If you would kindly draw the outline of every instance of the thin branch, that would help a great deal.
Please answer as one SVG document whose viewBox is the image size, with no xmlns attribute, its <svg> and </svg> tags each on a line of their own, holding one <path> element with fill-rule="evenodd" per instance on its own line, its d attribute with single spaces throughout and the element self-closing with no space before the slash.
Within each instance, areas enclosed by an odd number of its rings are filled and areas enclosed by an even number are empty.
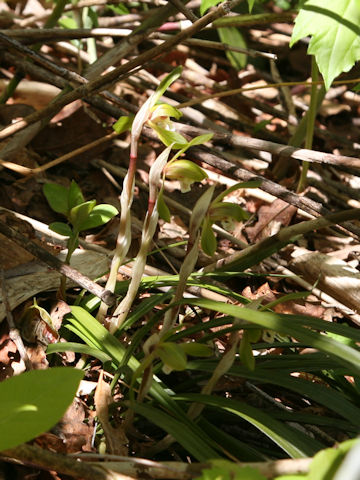
<svg viewBox="0 0 360 480">
<path fill-rule="evenodd" d="M 182 13 L 183 13 L 184 16 L 193 23 L 197 21 L 198 19 L 198 17 L 189 9 L 183 4 L 181 0 L 169 0 L 170 3 Z"/>
<path fill-rule="evenodd" d="M 213 141 L 217 140 L 236 147 L 241 147 L 258 151 L 265 151 L 277 156 L 315 163 L 321 163 L 325 164 L 355 168 L 360 170 L 360 158 L 332 154 L 303 148 L 298 148 L 269 141 L 260 139 L 232 134 L 214 132 Z M 199 129 L 176 123 L 176 128 L 182 133 L 194 135 L 195 132 L 205 133 L 208 130 Z"/>
<path fill-rule="evenodd" d="M 61 29 L 57 28 L 51 29 L 43 29 L 34 28 L 30 29 L 26 29 L 0 30 L 0 33 L 14 39 L 20 40 L 27 43 L 55 41 L 57 40 L 90 38 L 103 37 L 109 36 L 114 37 L 122 37 L 127 36 L 133 31 L 129 29 L 111 28 L 93 28 L 89 29 L 85 28 L 69 29 Z"/>
<path fill-rule="evenodd" d="M 227 44 L 226 43 L 194 38 L 190 38 L 181 43 L 188 45 L 192 47 L 197 46 L 202 48 L 206 48 L 219 50 L 224 51 L 233 51 L 241 53 L 254 57 L 262 57 L 274 60 L 277 60 L 277 55 L 268 52 L 264 52 L 252 49 L 235 46 Z M 150 38 L 158 38 L 164 40 L 170 39 L 171 35 L 155 32 Z"/>
</svg>

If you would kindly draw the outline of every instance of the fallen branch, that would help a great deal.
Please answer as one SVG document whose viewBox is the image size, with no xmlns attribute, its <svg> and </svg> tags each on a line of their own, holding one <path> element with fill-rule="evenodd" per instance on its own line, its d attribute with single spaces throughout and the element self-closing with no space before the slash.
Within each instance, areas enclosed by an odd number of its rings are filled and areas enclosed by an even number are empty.
<svg viewBox="0 0 360 480">
<path fill-rule="evenodd" d="M 51 470 L 85 480 L 130 480 L 142 478 L 189 480 L 200 474 L 203 469 L 211 468 L 211 464 L 205 463 L 158 462 L 145 459 L 105 455 L 105 458 L 113 458 L 119 461 L 101 462 L 83 462 L 83 458 L 99 458 L 99 456 L 91 454 L 87 455 L 80 455 L 76 458 L 48 451 L 35 446 L 25 444 L 10 450 L 0 452 L 0 456 L 5 460 L 19 462 L 47 470 Z M 250 467 L 256 469 L 268 479 L 285 474 L 304 474 L 308 472 L 312 458 L 303 458 L 299 459 L 284 459 L 272 461 L 251 463 L 240 462 L 236 463 L 236 467 Z"/>
</svg>

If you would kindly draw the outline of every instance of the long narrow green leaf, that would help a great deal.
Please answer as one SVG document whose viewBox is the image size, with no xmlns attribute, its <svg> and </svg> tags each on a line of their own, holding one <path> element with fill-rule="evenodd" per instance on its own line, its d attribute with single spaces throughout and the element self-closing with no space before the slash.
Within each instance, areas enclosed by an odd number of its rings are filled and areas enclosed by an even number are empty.
<svg viewBox="0 0 360 480">
<path fill-rule="evenodd" d="M 114 336 L 107 331 L 96 319 L 82 308 L 72 306 L 72 316 L 68 319 L 72 324 L 72 330 L 83 338 L 85 342 L 92 347 L 97 348 L 111 357 L 118 366 L 122 364 L 122 360 L 126 354 L 125 346 Z M 211 441 L 202 430 L 198 428 L 194 422 L 187 418 L 184 411 L 179 404 L 179 402 L 174 401 L 172 397 L 173 392 L 164 386 L 160 380 L 154 377 L 149 393 L 154 400 L 164 407 L 168 411 L 173 413 L 178 420 L 174 419 L 174 421 L 180 422 L 183 428 L 186 428 L 191 431 L 192 440 L 199 445 L 199 451 L 201 446 Z M 128 361 L 127 365 L 134 371 L 139 367 L 139 361 L 132 355 Z M 204 448 L 203 456 L 207 456 L 209 452 Z"/>
<path fill-rule="evenodd" d="M 140 414 L 175 438 L 185 449 L 199 461 L 201 462 L 220 457 L 218 453 L 201 439 L 200 435 L 196 436 L 194 434 L 194 429 L 197 429 L 196 424 L 193 423 L 194 428 L 190 428 L 187 424 L 180 420 L 175 419 L 169 415 L 156 408 L 147 405 L 135 403 L 133 407 L 136 413 Z"/>
<path fill-rule="evenodd" d="M 324 426 L 333 428 L 335 423 L 337 430 L 342 430 L 346 432 L 358 433 L 359 429 L 355 426 L 344 420 L 338 418 L 330 417 L 326 417 L 322 415 L 311 414 L 307 413 L 302 413 L 292 412 L 284 410 L 278 410 L 272 412 L 273 417 L 279 420 L 313 425 Z"/>
<path fill-rule="evenodd" d="M 187 298 L 186 303 L 198 306 L 233 316 L 261 326 L 261 327 L 292 336 L 301 342 L 307 343 L 313 347 L 329 354 L 329 355 L 336 356 L 340 364 L 346 365 L 354 374 L 360 375 L 360 352 L 352 348 L 324 335 L 312 331 L 308 328 L 301 326 L 300 321 L 304 326 L 305 318 L 294 315 L 290 316 L 267 312 L 261 312 L 241 307 L 207 299 Z M 306 317 L 306 325 L 312 327 L 313 323 L 325 331 L 329 329 L 330 323 L 309 317 Z M 348 328 L 345 331 L 347 336 L 349 335 Z"/>
<path fill-rule="evenodd" d="M 73 352 L 91 356 L 98 359 L 104 363 L 112 360 L 110 356 L 100 350 L 96 348 L 89 347 L 88 345 L 81 344 L 73 342 L 59 342 L 57 343 L 49 344 L 46 351 L 47 354 L 72 351 Z"/>
<path fill-rule="evenodd" d="M 318 372 L 322 370 L 326 370 L 335 369 L 339 367 L 337 359 L 321 352 L 315 352 L 313 353 L 305 354 L 271 355 L 267 355 L 258 358 L 258 367 L 262 370 L 277 370 L 293 372 Z"/>
<path fill-rule="evenodd" d="M 268 414 L 243 402 L 235 400 L 208 395 L 196 394 L 187 394 L 174 397 L 180 400 L 203 403 L 207 405 L 218 407 L 241 417 L 256 427 L 266 435 L 289 455 L 293 458 L 298 458 L 311 456 L 324 447 L 323 445 L 302 432 L 286 425 L 274 419 Z"/>
<path fill-rule="evenodd" d="M 255 381 L 265 384 L 273 384 L 296 392 L 302 396 L 309 398 L 335 412 L 347 420 L 352 424 L 360 427 L 360 409 L 348 400 L 348 398 L 340 392 L 322 385 L 305 380 L 301 378 L 296 378 L 280 372 L 275 372 L 263 371 L 257 367 L 254 371 L 250 371 L 245 367 L 239 365 L 235 365 L 228 370 L 228 374 Z M 189 362 L 186 368 L 197 372 L 204 371 L 212 373 L 217 363 L 210 360 L 198 360 Z"/>
<path fill-rule="evenodd" d="M 216 441 L 226 452 L 231 454 L 239 460 L 249 462 L 266 461 L 268 457 L 254 448 L 254 447 L 238 439 L 227 433 L 222 429 L 215 426 L 207 419 L 201 417 L 198 422 L 199 426 L 212 438 L 216 439 Z"/>
</svg>

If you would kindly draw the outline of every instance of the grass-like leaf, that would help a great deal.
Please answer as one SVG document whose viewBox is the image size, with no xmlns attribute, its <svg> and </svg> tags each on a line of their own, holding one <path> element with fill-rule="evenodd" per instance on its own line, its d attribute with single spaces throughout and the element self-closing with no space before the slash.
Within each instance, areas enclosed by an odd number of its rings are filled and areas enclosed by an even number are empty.
<svg viewBox="0 0 360 480">
<path fill-rule="evenodd" d="M 254 372 L 240 365 L 234 365 L 229 369 L 228 374 L 255 381 L 265 384 L 272 384 L 293 391 L 318 403 L 325 406 L 330 410 L 336 413 L 347 420 L 352 424 L 360 427 L 360 409 L 349 400 L 347 396 L 336 390 L 330 388 L 326 386 L 308 381 L 301 378 L 296 378 L 285 373 L 273 370 L 271 373 L 267 370 L 256 368 Z M 216 362 L 205 360 L 188 361 L 187 368 L 198 372 L 202 370 L 211 374 L 216 366 Z"/>
<path fill-rule="evenodd" d="M 297 458 L 311 456 L 317 451 L 324 447 L 322 444 L 316 441 L 307 435 L 284 424 L 274 419 L 268 414 L 243 402 L 235 400 L 210 395 L 194 394 L 181 395 L 176 397 L 181 400 L 185 400 L 202 403 L 222 409 L 241 417 L 253 425 L 265 434 L 289 455 L 293 458 Z"/>
<path fill-rule="evenodd" d="M 201 438 L 204 435 L 194 422 L 192 429 L 185 422 L 176 419 L 164 412 L 151 406 L 135 403 L 133 406 L 135 412 L 143 416 L 162 429 L 173 436 L 185 449 L 199 461 L 204 461 L 215 458 L 219 458 L 220 456 L 211 446 Z M 194 431 L 198 431 L 198 435 L 194 436 Z"/>
<path fill-rule="evenodd" d="M 352 348 L 322 334 L 312 331 L 308 328 L 316 324 L 318 329 L 327 330 L 329 323 L 321 320 L 310 317 L 303 317 L 294 315 L 290 316 L 267 312 L 260 312 L 246 308 L 206 299 L 187 299 L 187 303 L 219 312 L 257 324 L 263 328 L 273 330 L 293 337 L 302 342 L 307 343 L 313 347 L 338 358 L 339 364 L 345 365 L 356 375 L 360 375 L 360 352 Z M 350 332 L 345 328 L 345 336 L 348 336 Z M 297 322 L 292 321 L 293 318 L 297 318 Z"/>
</svg>

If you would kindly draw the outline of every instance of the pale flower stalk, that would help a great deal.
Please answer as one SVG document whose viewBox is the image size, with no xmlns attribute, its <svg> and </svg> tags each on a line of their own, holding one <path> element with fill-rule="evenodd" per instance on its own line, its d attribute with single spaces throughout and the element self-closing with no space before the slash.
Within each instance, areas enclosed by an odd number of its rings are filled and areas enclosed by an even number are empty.
<svg viewBox="0 0 360 480">
<path fill-rule="evenodd" d="M 148 210 L 144 222 L 140 249 L 136 257 L 132 273 L 132 278 L 126 295 L 116 309 L 111 320 L 109 329 L 112 334 L 122 325 L 128 314 L 135 298 L 144 272 L 147 256 L 156 228 L 158 220 L 157 199 L 161 175 L 171 150 L 171 146 L 165 149 L 159 156 L 150 169 L 149 182 L 149 193 Z"/>
</svg>

